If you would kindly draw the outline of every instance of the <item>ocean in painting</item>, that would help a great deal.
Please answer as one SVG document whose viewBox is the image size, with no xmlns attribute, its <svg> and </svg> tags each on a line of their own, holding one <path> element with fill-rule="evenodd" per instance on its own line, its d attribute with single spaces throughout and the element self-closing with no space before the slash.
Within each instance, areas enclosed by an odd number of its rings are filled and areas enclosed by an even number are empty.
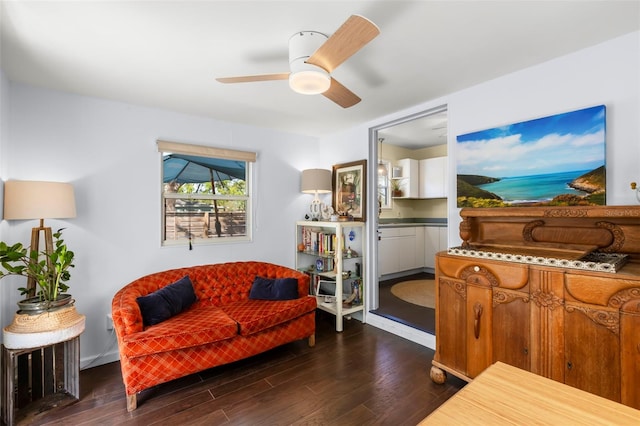
<svg viewBox="0 0 640 426">
<path fill-rule="evenodd" d="M 581 170 L 577 171 L 563 172 L 548 174 L 513 177 L 505 177 L 496 182 L 482 185 L 478 185 L 478 188 L 491 192 L 501 197 L 505 202 L 514 203 L 520 203 L 551 200 L 556 196 L 560 194 L 565 194 L 586 195 L 585 192 L 572 189 L 567 185 L 574 179 L 590 171 L 591 170 Z"/>
</svg>

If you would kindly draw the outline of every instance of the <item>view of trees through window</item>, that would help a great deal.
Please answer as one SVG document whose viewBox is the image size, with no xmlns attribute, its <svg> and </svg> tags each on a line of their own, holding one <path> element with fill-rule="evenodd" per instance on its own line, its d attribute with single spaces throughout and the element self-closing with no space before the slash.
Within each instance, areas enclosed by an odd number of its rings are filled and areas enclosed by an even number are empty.
<svg viewBox="0 0 640 426">
<path fill-rule="evenodd" d="M 163 153 L 163 198 L 164 204 L 163 243 L 171 245 L 181 243 L 227 241 L 231 238 L 248 240 L 248 222 L 249 193 L 247 179 L 248 162 Z"/>
</svg>

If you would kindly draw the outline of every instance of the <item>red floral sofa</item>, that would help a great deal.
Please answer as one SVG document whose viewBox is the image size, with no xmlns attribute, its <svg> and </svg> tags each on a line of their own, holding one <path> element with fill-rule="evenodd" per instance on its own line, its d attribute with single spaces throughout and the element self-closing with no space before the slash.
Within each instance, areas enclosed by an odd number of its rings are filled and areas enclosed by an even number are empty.
<svg viewBox="0 0 640 426">
<path fill-rule="evenodd" d="M 309 277 L 305 274 L 286 267 L 264 262 L 248 261 L 205 265 L 169 270 L 148 275 L 131 282 L 116 293 L 112 302 L 112 316 L 118 342 L 122 374 L 127 398 L 127 411 L 134 411 L 137 406 L 137 393 L 153 386 L 216 366 L 246 358 L 286 343 L 305 338 L 309 339 L 309 346 L 315 346 L 315 318 L 316 298 L 308 297 Z M 189 275 L 197 300 L 186 310 L 156 325 L 145 326 L 137 298 L 148 295 Z M 290 300 L 256 300 L 248 298 L 255 277 L 271 279 L 296 278 L 298 298 Z"/>
</svg>

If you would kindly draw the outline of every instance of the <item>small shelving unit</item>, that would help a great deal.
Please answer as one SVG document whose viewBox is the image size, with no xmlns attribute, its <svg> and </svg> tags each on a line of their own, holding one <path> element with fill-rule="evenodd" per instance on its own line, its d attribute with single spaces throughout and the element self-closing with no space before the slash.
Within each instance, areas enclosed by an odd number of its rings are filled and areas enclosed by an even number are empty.
<svg viewBox="0 0 640 426">
<path fill-rule="evenodd" d="M 417 198 L 419 193 L 419 181 L 418 177 L 419 169 L 419 161 L 414 159 L 410 159 L 401 159 L 397 161 L 397 166 L 401 168 L 402 172 L 402 176 L 391 178 L 393 180 L 398 182 L 403 195 L 399 197 L 393 197 L 396 198 Z"/>
<path fill-rule="evenodd" d="M 365 283 L 365 252 L 366 246 L 364 228 L 364 223 L 352 221 L 346 222 L 297 221 L 296 226 L 296 268 L 310 275 L 310 283 L 309 294 L 317 299 L 318 309 L 328 312 L 336 316 L 336 331 L 341 332 L 343 328 L 343 318 L 359 313 L 364 323 L 366 310 L 364 309 L 365 299 L 364 295 Z M 318 289 L 322 290 L 317 294 Z"/>
</svg>

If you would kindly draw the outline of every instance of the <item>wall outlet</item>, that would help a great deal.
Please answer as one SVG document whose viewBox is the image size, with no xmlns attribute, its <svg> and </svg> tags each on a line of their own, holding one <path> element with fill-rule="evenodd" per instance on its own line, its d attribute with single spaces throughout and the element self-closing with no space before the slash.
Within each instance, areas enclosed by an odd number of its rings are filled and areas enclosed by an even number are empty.
<svg viewBox="0 0 640 426">
<path fill-rule="evenodd" d="M 106 328 L 109 332 L 110 331 L 114 329 L 112 316 L 111 314 L 107 314 L 106 319 Z"/>
</svg>

